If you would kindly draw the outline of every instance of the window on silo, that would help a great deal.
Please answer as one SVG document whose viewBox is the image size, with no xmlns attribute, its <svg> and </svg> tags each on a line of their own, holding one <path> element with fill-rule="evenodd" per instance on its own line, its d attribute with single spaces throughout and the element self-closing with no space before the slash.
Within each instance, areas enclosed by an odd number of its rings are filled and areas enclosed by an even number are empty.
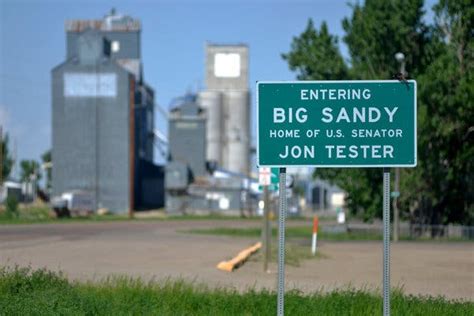
<svg viewBox="0 0 474 316">
<path fill-rule="evenodd" d="M 111 48 L 112 52 L 115 53 L 119 51 L 120 49 L 120 42 L 118 41 L 112 41 Z"/>
<path fill-rule="evenodd" d="M 240 77 L 240 55 L 235 53 L 217 53 L 214 57 L 214 75 L 217 77 Z"/>
</svg>

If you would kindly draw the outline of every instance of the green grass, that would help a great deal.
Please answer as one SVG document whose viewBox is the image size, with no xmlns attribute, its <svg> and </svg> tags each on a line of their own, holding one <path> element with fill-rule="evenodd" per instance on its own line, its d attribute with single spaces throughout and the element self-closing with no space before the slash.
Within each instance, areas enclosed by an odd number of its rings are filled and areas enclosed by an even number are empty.
<svg viewBox="0 0 474 316">
<path fill-rule="evenodd" d="M 32 206 L 27 208 L 21 207 L 23 208 L 18 208 L 16 214 L 9 214 L 4 210 L 0 210 L 0 223 L 11 223 L 28 222 L 45 221 L 49 220 L 49 208 L 46 206 Z"/>
<path fill-rule="evenodd" d="M 188 220 L 231 220 L 242 219 L 236 216 L 209 215 L 198 216 L 196 215 L 168 216 L 164 214 L 162 216 L 150 217 L 137 217 L 133 219 L 129 219 L 128 215 L 116 215 L 112 214 L 106 215 L 95 215 L 79 217 L 63 218 L 50 217 L 50 208 L 47 206 L 30 206 L 28 207 L 19 208 L 18 216 L 14 217 L 8 216 L 5 212 L 0 210 L 0 225 L 6 224 L 17 224 L 68 223 L 78 223 L 76 222 L 86 223 L 116 221 L 162 221 L 171 220 L 175 221 Z M 256 219 L 252 217 L 246 219 Z"/>
<path fill-rule="evenodd" d="M 4 213 L 0 211 L 0 225 L 19 224 L 63 223 L 91 222 L 106 221 L 112 221 L 129 220 L 127 216 L 121 215 L 110 215 L 102 216 L 94 215 L 86 217 L 58 218 L 50 217 L 49 207 L 32 207 L 25 209 L 20 209 L 17 217 L 9 217 Z"/>
<path fill-rule="evenodd" d="M 303 260 L 316 259 L 322 259 L 329 257 L 320 251 L 319 250 L 315 256 L 313 256 L 310 251 L 310 248 L 306 246 L 302 246 L 291 242 L 287 242 L 285 248 L 285 264 L 290 266 L 299 267 Z M 263 259 L 264 253 L 263 248 L 255 254 L 250 257 L 248 261 L 259 262 L 263 262 L 264 258 Z M 270 262 L 277 262 L 277 257 L 278 253 L 277 250 L 277 246 L 274 242 L 271 246 Z"/>
<path fill-rule="evenodd" d="M 256 216 L 245 217 L 237 216 L 231 216 L 218 214 L 198 215 L 187 214 L 185 215 L 167 215 L 164 209 L 158 216 L 140 217 L 140 211 L 135 211 L 136 217 L 133 219 L 129 219 L 128 214 L 120 215 L 111 214 L 105 215 L 95 215 L 79 217 L 65 218 L 59 218 L 51 217 L 51 208 L 47 205 L 39 206 L 29 205 L 27 204 L 19 207 L 17 215 L 11 216 L 5 212 L 4 207 L 0 205 L 0 225 L 7 224 L 18 224 L 67 223 L 86 222 L 127 221 L 162 221 L 171 220 L 175 221 L 196 220 L 220 220 L 224 221 L 229 220 L 240 220 L 261 221 L 263 218 Z M 295 221 L 304 220 L 304 218 L 298 217 L 290 217 L 288 221 Z M 325 217 L 320 219 L 319 221 L 332 220 L 332 217 Z"/>
<path fill-rule="evenodd" d="M 370 231 L 353 231 L 336 233 L 334 232 L 324 232 L 324 226 L 319 228 L 318 236 L 318 240 L 331 241 L 358 241 L 381 240 L 383 239 L 382 233 Z M 185 233 L 223 236 L 260 238 L 261 234 L 261 228 L 254 227 L 252 228 L 240 228 L 218 227 L 212 228 L 192 229 L 181 232 Z M 286 227 L 286 237 L 289 239 L 309 239 L 312 235 L 312 227 L 309 225 L 305 226 L 294 226 Z M 474 241 L 466 238 L 458 238 L 454 237 L 434 239 L 428 238 L 410 238 L 407 236 L 401 236 L 399 240 L 410 241 L 441 242 L 470 242 Z M 272 236 L 277 237 L 277 228 L 272 228 Z"/>
<path fill-rule="evenodd" d="M 216 227 L 214 228 L 198 229 L 194 229 L 183 231 L 183 232 L 195 234 L 214 235 L 238 237 L 255 237 L 259 238 L 261 235 L 261 228 L 238 228 Z M 322 228 L 318 233 L 318 240 L 344 241 L 347 240 L 381 240 L 382 238 L 381 234 L 373 233 L 358 232 L 336 233 L 326 233 Z M 286 228 L 286 237 L 291 239 L 294 238 L 311 238 L 312 234 L 312 227 L 308 225 L 309 226 L 291 226 Z M 277 237 L 277 228 L 272 228 L 272 235 Z"/>
<path fill-rule="evenodd" d="M 203 285 L 188 283 L 181 280 L 169 280 L 161 282 L 146 282 L 125 277 L 112 277 L 96 283 L 69 282 L 63 275 L 41 270 L 33 270 L 26 268 L 4 269 L 0 270 L 0 315 L 7 315 L 219 315 L 276 315 L 276 293 L 265 290 L 254 290 L 250 289 L 243 293 L 239 293 L 231 289 L 210 289 Z M 287 315 L 365 315 L 380 315 L 382 310 L 382 301 L 378 293 L 367 290 L 346 289 L 327 293 L 318 292 L 308 295 L 295 291 L 288 291 L 285 296 L 285 310 Z M 474 314 L 474 303 L 465 301 L 450 301 L 440 297 L 425 297 L 405 295 L 400 291 L 393 291 L 391 305 L 392 315 L 429 315 L 458 316 Z"/>
</svg>

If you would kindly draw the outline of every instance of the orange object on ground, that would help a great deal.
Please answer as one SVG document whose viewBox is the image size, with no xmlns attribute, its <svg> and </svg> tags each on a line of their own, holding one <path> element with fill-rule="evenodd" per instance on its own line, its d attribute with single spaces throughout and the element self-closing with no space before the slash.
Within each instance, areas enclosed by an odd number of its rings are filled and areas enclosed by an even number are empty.
<svg viewBox="0 0 474 316">
<path fill-rule="evenodd" d="M 257 242 L 254 246 L 247 248 L 243 250 L 236 256 L 232 259 L 228 261 L 224 261 L 220 262 L 217 266 L 217 268 L 224 271 L 231 272 L 236 268 L 243 264 L 250 256 L 251 255 L 257 251 L 262 247 L 262 243 L 261 242 Z"/>
</svg>

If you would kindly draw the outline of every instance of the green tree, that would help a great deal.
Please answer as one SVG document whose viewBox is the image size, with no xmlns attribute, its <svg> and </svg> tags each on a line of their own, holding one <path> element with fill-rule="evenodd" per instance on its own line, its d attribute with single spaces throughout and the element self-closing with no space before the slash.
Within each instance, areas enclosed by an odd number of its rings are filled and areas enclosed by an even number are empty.
<svg viewBox="0 0 474 316">
<path fill-rule="evenodd" d="M 394 56 L 397 52 L 403 52 L 406 57 L 406 66 L 413 78 L 423 70 L 426 64 L 424 60 L 426 45 L 429 40 L 428 35 L 428 28 L 423 22 L 423 0 L 395 0 L 391 1 L 367 0 L 363 5 L 357 4 L 352 6 L 353 10 L 351 18 L 346 18 L 341 22 L 345 33 L 344 40 L 348 47 L 351 59 L 351 73 L 354 79 L 390 79 L 394 73 L 399 69 Z"/>
<path fill-rule="evenodd" d="M 350 64 L 346 65 L 337 47 L 337 41 L 335 37 L 329 34 L 325 23 L 323 21 L 320 31 L 315 30 L 311 19 L 306 29 L 300 36 L 293 39 L 290 52 L 282 56 L 288 61 L 290 69 L 296 71 L 298 79 L 305 80 L 376 79 L 389 79 L 399 70 L 394 55 L 401 50 L 407 56 L 407 67 L 415 76 L 423 67 L 424 61 L 423 56 L 428 39 L 428 28 L 422 23 L 423 11 L 423 0 L 409 1 L 381 1 L 367 0 L 363 5 L 357 4 L 352 6 L 353 11 L 351 18 L 345 18 L 342 23 L 345 33 L 344 40 L 348 46 L 350 57 Z M 358 214 L 366 220 L 370 220 L 375 216 L 381 216 L 382 212 L 381 204 L 382 198 L 382 171 L 378 169 L 363 168 L 361 169 L 317 169 L 315 175 L 329 180 L 348 192 L 347 205 L 353 214 Z M 313 56 L 320 56 L 316 60 Z"/>
<path fill-rule="evenodd" d="M 36 187 L 38 182 L 41 178 L 41 173 L 40 166 L 38 162 L 34 160 L 22 160 L 20 163 L 20 180 L 23 181 L 33 181 L 35 184 Z"/>
<path fill-rule="evenodd" d="M 41 157 L 41 159 L 45 167 L 46 173 L 46 189 L 50 190 L 49 189 L 51 188 L 52 172 L 52 164 L 51 166 L 52 161 L 51 150 L 47 150 Z"/>
<path fill-rule="evenodd" d="M 469 0 L 441 0 L 435 7 L 435 25 L 428 26 L 423 23 L 423 0 L 410 1 L 404 0 L 384 1 L 366 0 L 364 4 L 353 5 L 352 17 L 343 19 L 344 40 L 348 46 L 350 57 L 349 65 L 336 66 L 334 72 L 325 71 L 325 65 L 335 60 L 342 60 L 333 41 L 319 41 L 313 40 L 325 32 L 313 30 L 312 22 L 301 35 L 293 39 L 291 51 L 283 56 L 300 79 L 388 79 L 399 69 L 393 54 L 400 51 L 406 55 L 406 66 L 410 77 L 418 80 L 418 166 L 414 169 L 401 169 L 401 195 L 400 199 L 402 215 L 421 222 L 434 224 L 453 222 L 474 224 L 474 177 L 473 173 L 474 153 L 474 112 L 473 108 L 474 84 L 472 79 L 473 57 L 473 34 L 474 8 Z M 381 215 L 382 171 L 378 169 L 317 169 L 316 175 L 332 181 L 348 192 L 347 204 L 352 212 L 361 214 L 366 220 Z M 312 57 L 315 50 L 322 58 L 316 61 Z M 336 54 L 324 54 L 329 48 Z M 329 34 L 325 34 L 324 38 L 334 38 Z M 343 73 L 338 69 L 345 69 Z"/>
<path fill-rule="evenodd" d="M 430 49 L 430 64 L 419 78 L 419 99 L 418 144 L 419 166 L 408 176 L 412 183 L 405 183 L 406 188 L 410 185 L 411 190 L 407 190 L 405 203 L 419 221 L 425 223 L 455 223 L 474 224 L 474 84 L 473 79 L 474 57 L 474 44 L 472 38 L 474 27 L 474 8 L 470 1 L 441 0 L 434 8 L 435 14 L 435 23 L 433 27 L 433 37 Z"/>
<path fill-rule="evenodd" d="M 4 139 L 0 139 L 1 153 L 1 158 L 0 156 L 2 167 L 2 181 L 6 180 L 9 176 L 11 172 L 13 164 L 13 160 L 10 153 L 9 146 L 9 135 L 7 134 L 2 138 Z"/>
<path fill-rule="evenodd" d="M 351 66 L 349 71 L 352 79 L 390 79 L 398 70 L 399 66 L 393 56 L 398 52 L 403 52 L 406 57 L 406 65 L 411 77 L 415 77 L 425 68 L 426 62 L 424 56 L 429 40 L 429 29 L 423 22 L 423 0 L 406 1 L 406 0 L 387 1 L 367 0 L 363 5 L 357 4 L 353 6 L 352 16 L 341 21 L 345 32 L 344 40 L 349 48 Z M 349 193 L 347 201 L 348 206 L 352 213 L 361 215 L 366 220 L 382 216 L 382 184 L 383 174 L 381 169 L 361 168 L 363 169 L 350 169 L 320 170 L 319 175 L 334 182 Z"/>
<path fill-rule="evenodd" d="M 297 72 L 297 78 L 301 80 L 320 80 L 343 79 L 347 77 L 347 68 L 341 55 L 337 45 L 338 41 L 337 37 L 330 35 L 327 26 L 326 22 L 322 22 L 319 33 L 315 28 L 312 19 L 309 19 L 306 29 L 299 37 L 294 37 L 291 46 L 291 51 L 286 54 L 282 54 L 282 58 L 287 61 L 291 70 Z"/>
</svg>

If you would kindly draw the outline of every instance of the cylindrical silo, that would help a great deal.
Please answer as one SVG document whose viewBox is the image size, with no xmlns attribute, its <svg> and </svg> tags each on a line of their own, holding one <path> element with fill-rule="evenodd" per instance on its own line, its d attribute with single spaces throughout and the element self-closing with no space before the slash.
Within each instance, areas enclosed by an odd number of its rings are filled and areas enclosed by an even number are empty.
<svg viewBox="0 0 474 316">
<path fill-rule="evenodd" d="M 203 91 L 199 93 L 198 102 L 201 107 L 205 109 L 207 118 L 206 137 L 207 141 L 206 158 L 209 161 L 216 161 L 221 167 L 222 165 L 223 126 L 222 109 L 222 96 L 221 92 L 215 91 Z"/>
<path fill-rule="evenodd" d="M 227 166 L 230 171 L 241 173 L 247 175 L 249 171 L 249 158 L 250 136 L 250 120 L 249 91 L 226 91 L 225 94 L 227 109 L 228 119 L 226 128 L 226 132 L 228 144 L 228 154 L 227 158 L 228 166 Z"/>
</svg>

